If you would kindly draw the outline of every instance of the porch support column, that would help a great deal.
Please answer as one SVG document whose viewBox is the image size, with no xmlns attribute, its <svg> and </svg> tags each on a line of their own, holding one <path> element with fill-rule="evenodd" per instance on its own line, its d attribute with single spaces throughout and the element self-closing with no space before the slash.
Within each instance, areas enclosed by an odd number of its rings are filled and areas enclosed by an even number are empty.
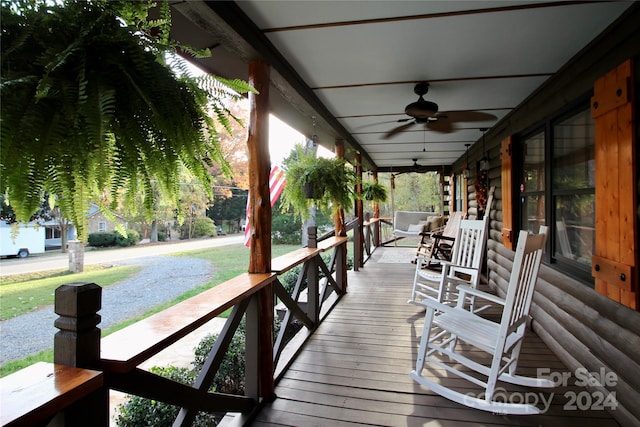
<svg viewBox="0 0 640 427">
<path fill-rule="evenodd" d="M 381 225 L 379 221 L 376 221 L 374 227 L 374 246 L 379 248 L 380 244 L 380 237 Z M 373 219 L 380 219 L 380 207 L 378 201 L 374 201 L 373 206 Z M 373 177 L 374 183 L 378 184 L 379 182 L 378 175 L 378 171 L 373 171 Z"/>
<path fill-rule="evenodd" d="M 359 222 L 357 226 L 358 228 L 358 233 L 355 233 L 359 241 L 356 243 L 359 249 L 357 253 L 359 259 L 354 261 L 358 266 L 362 267 L 364 264 L 364 258 L 363 254 L 364 250 L 364 228 L 363 230 L 364 214 L 363 201 L 361 196 L 363 191 L 362 184 L 363 173 L 362 166 L 362 157 L 360 153 L 356 153 L 355 156 L 356 186 L 355 191 L 358 197 L 355 200 L 355 211 Z"/>
<path fill-rule="evenodd" d="M 339 259 L 336 259 L 336 279 L 338 282 L 343 284 L 342 290 L 345 295 L 347 291 L 347 253 L 346 244 L 340 249 L 338 250 L 336 255 Z M 346 236 L 345 217 L 344 209 L 340 208 L 335 214 L 334 218 L 335 236 Z M 345 158 L 345 150 L 344 141 L 341 139 L 336 139 L 335 144 L 335 152 L 337 158 Z M 354 264 L 358 261 L 354 260 Z"/>
<path fill-rule="evenodd" d="M 249 273 L 266 273 L 271 271 L 271 210 L 269 185 L 270 163 L 270 156 L 268 143 L 269 127 L 269 93 L 270 71 L 269 65 L 262 61 L 254 61 L 249 64 L 249 82 L 260 94 L 249 93 L 249 103 L 250 113 L 248 127 L 248 138 L 249 190 L 249 220 L 251 236 L 250 243 L 250 256 Z"/>
<path fill-rule="evenodd" d="M 265 61 L 254 61 L 249 64 L 249 83 L 257 90 L 258 94 L 249 93 L 250 114 L 248 128 L 249 192 L 249 222 L 251 231 L 249 273 L 267 273 L 271 271 L 271 211 L 269 184 L 270 167 L 269 138 L 269 101 L 270 67 Z M 272 400 L 276 397 L 274 391 L 273 334 L 272 330 L 274 306 L 272 285 L 267 285 L 256 296 L 258 300 L 258 313 L 259 323 L 257 332 L 248 330 L 255 325 L 247 325 L 247 338 L 255 334 L 258 347 L 257 356 L 259 394 L 266 400 Z"/>
<path fill-rule="evenodd" d="M 334 220 L 335 236 L 346 236 L 346 231 L 344 218 L 345 216 L 343 208 L 339 208 L 334 215 Z M 344 141 L 341 139 L 336 139 L 335 144 L 335 154 L 337 158 L 345 158 L 345 152 Z"/>
</svg>

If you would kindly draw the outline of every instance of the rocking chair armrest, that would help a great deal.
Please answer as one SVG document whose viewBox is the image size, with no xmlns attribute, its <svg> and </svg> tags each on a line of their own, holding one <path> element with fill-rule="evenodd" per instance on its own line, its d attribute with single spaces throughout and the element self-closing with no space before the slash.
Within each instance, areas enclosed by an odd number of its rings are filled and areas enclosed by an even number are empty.
<svg viewBox="0 0 640 427">
<path fill-rule="evenodd" d="M 420 261 L 421 262 L 431 262 L 438 263 L 444 266 L 446 264 L 453 264 L 449 261 L 443 260 L 438 258 L 432 257 L 427 258 L 427 257 L 420 255 L 416 255 L 415 258 L 416 262 Z"/>
<path fill-rule="evenodd" d="M 427 309 L 432 309 L 437 312 L 450 312 L 457 309 L 454 307 L 443 304 L 433 299 L 429 298 L 426 298 L 422 300 L 414 300 L 410 302 L 415 305 L 421 306 Z"/>
<path fill-rule="evenodd" d="M 495 295 L 472 288 L 467 285 L 458 285 L 457 288 L 460 293 L 461 301 L 466 294 L 468 294 L 485 299 L 487 300 L 505 306 L 505 300 Z"/>
<path fill-rule="evenodd" d="M 443 279 L 444 283 L 445 282 L 456 285 L 456 287 L 463 286 L 468 286 L 470 283 L 470 281 L 463 278 L 458 277 L 454 276 L 448 276 Z M 474 288 L 469 288 L 472 289 Z"/>
<path fill-rule="evenodd" d="M 478 269 L 472 267 L 464 266 L 457 264 L 455 264 L 449 261 L 444 261 L 440 260 L 440 263 L 443 264 L 443 271 L 442 269 L 444 275 L 449 275 L 452 269 L 454 273 L 463 273 L 468 275 L 472 275 L 478 273 Z M 455 276 L 447 276 L 451 278 Z"/>
</svg>

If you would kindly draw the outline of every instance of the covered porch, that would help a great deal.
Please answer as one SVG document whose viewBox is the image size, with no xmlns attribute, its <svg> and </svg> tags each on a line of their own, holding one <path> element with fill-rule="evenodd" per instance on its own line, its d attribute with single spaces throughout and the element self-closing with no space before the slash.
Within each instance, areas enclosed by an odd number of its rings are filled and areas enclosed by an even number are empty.
<svg viewBox="0 0 640 427">
<path fill-rule="evenodd" d="M 637 269 L 638 251 L 637 111 L 632 108 L 639 95 L 634 86 L 639 80 L 638 5 L 616 2 L 596 4 L 615 8 L 607 18 L 590 11 L 602 28 L 578 36 L 579 42 L 542 71 L 536 69 L 485 71 L 474 76 L 422 72 L 431 64 L 442 65 L 424 45 L 428 39 L 456 58 L 470 59 L 423 33 L 438 19 L 492 17 L 481 28 L 518 27 L 517 20 L 498 20 L 506 11 L 519 15 L 536 9 L 536 3 L 487 8 L 483 11 L 406 11 L 404 17 L 394 10 L 359 21 L 338 22 L 342 16 L 314 22 L 272 23 L 261 12 L 270 2 L 173 2 L 177 35 L 218 50 L 206 68 L 223 76 L 248 78 L 262 93 L 253 100 L 249 143 L 252 177 L 254 230 L 269 230 L 271 213 L 261 201 L 268 199 L 269 158 L 266 141 L 268 112 L 273 111 L 310 137 L 315 131 L 321 143 L 337 149 L 362 172 L 393 172 L 413 170 L 413 159 L 446 178 L 447 212 L 461 210 L 475 217 L 480 192 L 469 177 L 479 173 L 481 160 L 489 160 L 482 181 L 498 188 L 487 245 L 488 285 L 493 290 L 505 290 L 517 230 L 544 223 L 564 229 L 564 217 L 556 202 L 572 193 L 554 194 L 552 160 L 581 159 L 588 176 L 584 197 L 592 197 L 598 216 L 587 209 L 584 217 L 595 239 L 608 253 L 588 252 L 587 266 L 561 247 L 563 235 L 557 232 L 550 241 L 531 311 L 532 318 L 521 366 L 535 376 L 537 368 L 549 368 L 549 373 L 572 374 L 579 368 L 616 374 L 617 408 L 606 412 L 593 405 L 596 389 L 556 388 L 549 412 L 529 417 L 499 416 L 463 407 L 427 392 L 407 376 L 415 360 L 422 318 L 420 309 L 406 303 L 413 276 L 413 264 L 380 262 L 383 254 L 402 249 L 379 246 L 365 264 L 360 238 L 364 224 L 361 206 L 356 206 L 356 243 L 352 252 L 357 269 L 346 272 L 346 236 L 271 262 L 269 233 L 255 235 L 249 272 L 196 298 L 183 307 L 159 313 L 160 321 L 146 320 L 108 337 L 92 352 L 57 352 L 57 363 L 88 368 L 70 378 L 79 382 L 88 369 L 100 380 L 70 395 L 53 386 L 48 412 L 36 407 L 33 413 L 46 420 L 76 402 L 104 411 L 104 390 L 120 389 L 180 405 L 186 409 L 174 425 L 190 425 L 193 411 L 204 409 L 243 413 L 228 422 L 240 425 L 585 425 L 618 425 L 636 425 L 639 419 L 640 372 Z M 137 368 L 139 363 L 230 308 L 241 307 L 228 332 L 233 333 L 243 312 L 248 314 L 247 354 L 251 355 L 246 396 L 215 396 L 148 376 Z M 416 83 L 431 81 L 433 99 L 447 99 L 450 118 L 462 111 L 490 111 L 498 120 L 468 123 L 461 119 L 456 130 L 437 136 L 422 122 L 401 135 L 389 136 L 399 121 L 408 119 L 401 109 L 415 98 L 410 92 Z M 336 72 L 339 81 L 315 79 L 313 71 L 328 68 L 331 76 L 357 52 L 374 59 L 388 36 L 383 30 L 378 38 L 361 37 L 360 26 L 389 23 L 406 28 L 406 21 L 415 21 L 418 37 L 411 37 L 412 49 L 401 31 L 387 49 L 409 56 L 399 61 L 386 60 L 393 72 L 410 69 L 412 75 L 366 76 L 364 72 Z M 314 304 L 304 314 L 295 309 L 297 296 L 286 297 L 277 284 L 277 275 L 303 263 L 316 287 L 320 252 L 336 251 L 333 284 L 336 298 L 323 307 L 324 295 L 314 288 Z M 553 158 L 551 139 L 569 113 L 588 118 L 593 87 L 602 84 L 608 88 L 600 105 L 622 120 L 620 125 L 604 114 L 599 127 L 584 119 L 584 135 L 571 133 L 566 151 Z M 288 307 L 307 326 L 301 352 L 280 348 L 280 340 L 272 336 L 274 295 L 289 302 Z M 353 49 L 334 62 L 300 43 L 320 40 L 314 34 L 325 27 L 328 40 L 342 43 L 334 28 L 357 26 L 347 39 L 378 41 L 368 51 Z M 538 37 L 569 26 L 573 14 L 564 7 L 591 8 L 591 2 L 551 2 L 538 4 L 547 11 L 558 11 L 558 25 L 540 32 L 549 22 L 539 13 L 535 36 L 522 38 L 540 48 Z M 497 49 L 500 58 L 478 57 L 453 71 L 476 69 L 477 65 L 515 57 Z M 538 55 L 513 42 L 513 50 L 537 61 L 542 53 L 552 54 L 557 46 L 550 42 Z M 625 90 L 605 83 L 618 83 L 610 73 L 622 63 L 630 64 L 620 79 Z M 467 101 L 457 104 L 455 92 L 437 88 L 456 82 Z M 469 85 L 503 79 L 483 92 L 470 91 Z M 519 181 L 532 174 L 547 187 L 527 187 Z M 575 148 L 572 142 L 598 140 L 597 148 Z M 93 411 L 95 425 L 107 425 L 105 412 Z M 87 322 L 68 322 L 80 336 Z M 532 203 L 530 213 L 523 204 L 525 188 Z M 386 69 L 358 61 L 368 72 Z M 511 96 L 491 104 L 489 94 Z M 288 14 L 269 9 L 274 18 L 288 18 Z M 211 361 L 212 373 L 221 362 L 215 354 Z M 320 16 L 320 8 L 309 10 L 305 17 Z M 504 82 L 527 82 L 517 90 Z M 592 158 L 592 153 L 611 154 L 613 158 Z M 387 90 L 396 87 L 399 98 L 392 99 Z M 579 393 L 590 402 L 568 400 Z M 627 150 L 618 156 L 617 138 Z M 590 411 L 574 410 L 573 405 L 590 407 Z M 317 119 L 318 129 L 311 130 L 312 117 Z M 314 58 L 298 57 L 294 53 L 312 54 Z M 443 381 L 450 381 L 445 374 L 434 372 Z M 291 46 L 281 43 L 290 34 Z M 406 2 L 413 6 L 430 2 Z M 486 135 L 478 129 L 490 127 Z"/>
<path fill-rule="evenodd" d="M 528 416 L 498 415 L 472 409 L 449 401 L 414 382 L 407 373 L 414 367 L 424 319 L 424 310 L 407 302 L 415 268 L 409 261 L 411 248 L 382 247 L 375 250 L 363 269 L 348 274 L 349 290 L 305 344 L 295 360 L 276 385 L 276 399 L 262 408 L 250 425 L 259 426 L 292 425 L 338 426 L 359 425 L 415 426 L 432 425 L 498 425 L 591 426 L 618 426 L 605 410 L 568 410 L 576 403 L 570 401 L 569 396 L 593 397 L 586 389 L 569 385 L 552 389 L 529 389 L 501 383 L 502 387 L 514 393 L 515 398 L 537 399 L 540 407 L 549 404 L 549 410 L 539 415 Z M 573 385 L 573 372 L 566 368 L 535 333 L 535 328 L 527 334 L 520 362 L 522 372 L 535 376 L 538 368 L 547 369 L 547 375 L 571 372 Z M 445 371 L 432 371 L 431 375 L 443 383 L 461 381 L 450 377 Z"/>
</svg>

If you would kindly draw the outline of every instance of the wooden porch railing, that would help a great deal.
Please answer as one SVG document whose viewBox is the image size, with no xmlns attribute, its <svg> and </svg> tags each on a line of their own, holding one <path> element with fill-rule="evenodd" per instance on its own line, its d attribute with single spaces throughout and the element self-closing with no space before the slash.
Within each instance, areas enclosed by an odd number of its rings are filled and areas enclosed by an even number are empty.
<svg viewBox="0 0 640 427">
<path fill-rule="evenodd" d="M 65 415 L 56 417 L 56 425 L 75 426 L 109 426 L 108 390 L 116 390 L 176 405 L 182 408 L 173 426 L 190 426 L 198 411 L 237 413 L 231 424 L 244 425 L 261 403 L 274 396 L 272 391 L 260 387 L 260 372 L 275 372 L 276 379 L 287 369 L 301 346 L 347 289 L 347 237 L 330 237 L 317 242 L 314 230 L 310 230 L 309 247 L 300 249 L 272 260 L 272 273 L 256 274 L 245 273 L 163 311 L 100 339 L 99 314 L 102 288 L 94 284 L 73 284 L 61 286 L 56 292 L 55 310 L 60 316 L 55 323 L 60 330 L 54 340 L 54 361 L 57 372 L 66 371 L 60 365 L 77 368 L 82 375 L 54 375 L 56 391 L 35 404 L 27 393 L 21 392 L 21 386 L 8 387 L 29 377 L 29 383 L 52 381 L 50 369 L 28 368 L 2 379 L 2 425 L 45 425 L 57 412 Z M 193 386 L 187 386 L 140 369 L 140 364 L 229 309 L 230 314 Z M 208 392 L 233 336 L 243 316 L 246 316 L 245 396 Z M 259 318 L 260 291 L 273 288 L 273 298 L 282 302 L 287 309 L 271 352 L 257 351 L 262 329 L 275 326 Z M 289 294 L 277 278 L 298 265 L 302 267 L 293 292 Z M 290 342 L 284 342 L 295 319 L 304 327 Z M 307 301 L 302 309 L 299 300 L 306 282 Z M 4 408 L 22 408 L 12 412 L 9 420 L 5 413 Z M 331 260 L 325 264 L 322 253 L 331 253 Z"/>
</svg>

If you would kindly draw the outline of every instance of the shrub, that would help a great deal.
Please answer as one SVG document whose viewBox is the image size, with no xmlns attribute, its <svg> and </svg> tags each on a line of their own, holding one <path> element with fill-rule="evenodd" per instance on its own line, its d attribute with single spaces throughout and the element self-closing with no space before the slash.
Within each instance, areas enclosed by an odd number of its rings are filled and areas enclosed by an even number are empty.
<svg viewBox="0 0 640 427">
<path fill-rule="evenodd" d="M 136 230 L 128 229 L 126 238 L 119 233 L 115 232 L 112 233 L 115 235 L 115 244 L 122 247 L 132 246 L 136 244 L 140 241 L 140 234 Z"/>
<path fill-rule="evenodd" d="M 116 423 L 118 427 L 137 427 L 142 426 L 167 427 L 172 426 L 173 422 L 178 414 L 179 408 L 173 405 L 136 396 L 131 396 L 127 402 L 118 406 L 119 415 L 117 416 Z M 214 379 L 211 390 L 219 392 L 240 395 L 244 395 L 245 357 L 245 326 L 243 321 L 238 328 L 230 344 L 224 359 Z M 218 336 L 216 333 L 202 339 L 195 350 L 195 357 L 192 363 L 194 369 L 171 367 L 154 367 L 149 370 L 156 374 L 187 385 L 193 385 L 198 374 L 201 370 Z M 217 425 L 224 416 L 224 413 L 208 413 L 200 412 L 193 423 L 193 427 L 209 427 Z"/>
<path fill-rule="evenodd" d="M 108 232 L 99 232 L 97 233 L 90 233 L 88 237 L 88 245 L 95 247 L 107 247 L 114 246 L 116 237 L 115 237 L 114 233 Z"/>
<path fill-rule="evenodd" d="M 217 235 L 216 227 L 214 221 L 210 218 L 205 217 L 201 218 L 197 218 L 193 221 L 186 221 L 182 225 L 180 231 L 180 235 L 182 239 L 205 237 L 212 237 Z"/>
<path fill-rule="evenodd" d="M 223 361 L 218 371 L 215 375 L 212 388 L 217 392 L 240 395 L 244 395 L 245 385 L 245 344 L 246 336 L 244 319 L 236 331 L 232 339 Z M 195 349 L 195 359 L 192 363 L 195 371 L 200 371 L 218 336 L 216 333 L 205 337 Z"/>
<path fill-rule="evenodd" d="M 119 413 L 116 419 L 117 426 L 122 427 L 138 427 L 142 426 L 167 427 L 172 426 L 174 421 L 177 416 L 179 411 L 179 407 L 161 402 L 137 396 L 130 396 L 129 400 L 125 403 L 118 406 Z M 196 373 L 190 369 L 173 367 L 153 367 L 149 370 L 153 373 L 187 385 L 193 385 L 196 377 Z M 196 427 L 216 426 L 225 414 L 215 414 L 200 412 L 192 425 Z"/>
</svg>

